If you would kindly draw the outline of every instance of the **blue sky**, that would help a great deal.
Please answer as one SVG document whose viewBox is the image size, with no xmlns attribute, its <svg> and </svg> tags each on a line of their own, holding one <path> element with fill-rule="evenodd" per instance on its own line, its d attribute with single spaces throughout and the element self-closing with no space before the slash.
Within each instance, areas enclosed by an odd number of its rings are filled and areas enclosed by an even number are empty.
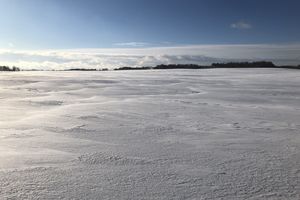
<svg viewBox="0 0 300 200">
<path fill-rule="evenodd" d="M 96 49 L 123 49 L 122 54 L 126 53 L 125 48 L 182 47 L 182 46 L 221 45 L 225 50 L 231 45 L 256 45 L 257 50 L 263 45 L 282 45 L 286 48 L 283 53 L 290 55 L 291 47 L 286 45 L 292 45 L 293 50 L 298 49 L 291 54 L 297 54 L 300 43 L 300 11 L 300 0 L 163 0 L 41 0 L 0 0 L 0 49 L 6 54 L 0 56 L 0 63 L 13 63 L 12 59 L 7 59 L 6 51 L 14 52 L 16 59 L 20 65 L 21 59 L 16 56 L 23 53 L 42 51 L 49 50 L 86 49 L 90 52 Z M 201 56 L 207 56 L 214 57 L 214 53 L 201 52 Z M 236 58 L 255 58 L 253 55 L 241 55 Z M 168 55 L 168 51 L 160 53 Z M 182 51 L 182 55 L 189 54 Z M 273 50 L 268 46 L 269 51 Z M 237 57 L 232 54 L 232 58 Z"/>
</svg>

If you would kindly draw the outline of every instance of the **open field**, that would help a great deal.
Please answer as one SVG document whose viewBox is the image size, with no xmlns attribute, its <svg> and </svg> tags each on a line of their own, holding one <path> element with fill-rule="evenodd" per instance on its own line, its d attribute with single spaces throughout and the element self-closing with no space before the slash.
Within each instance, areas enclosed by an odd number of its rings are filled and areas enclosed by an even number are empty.
<svg viewBox="0 0 300 200">
<path fill-rule="evenodd" d="M 202 70 L 179 70 L 92 72 L 0 72 L 0 199 L 184 199 L 300 199 L 300 71 L 285 69 L 206 69 Z"/>
</svg>

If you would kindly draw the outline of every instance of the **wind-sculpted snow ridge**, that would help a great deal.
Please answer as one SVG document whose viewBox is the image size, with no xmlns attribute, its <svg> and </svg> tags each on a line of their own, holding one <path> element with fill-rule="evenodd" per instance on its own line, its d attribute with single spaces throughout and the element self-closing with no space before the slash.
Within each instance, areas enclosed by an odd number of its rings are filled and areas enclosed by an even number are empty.
<svg viewBox="0 0 300 200">
<path fill-rule="evenodd" d="M 132 164 L 133 165 L 146 164 L 151 162 L 138 158 L 123 157 L 118 155 L 107 155 L 100 152 L 96 152 L 96 153 L 85 154 L 78 157 L 79 162 L 92 165 L 95 164 L 99 164 L 106 165 L 104 164 L 113 165 L 128 165 Z"/>
<path fill-rule="evenodd" d="M 61 72 L 22 72 L 14 73 L 4 72 L 0 74 L 0 199 L 162 199 L 283 199 L 300 200 L 300 74 L 297 70 L 271 69 L 227 69 L 132 71 L 80 72 L 75 71 Z"/>
</svg>

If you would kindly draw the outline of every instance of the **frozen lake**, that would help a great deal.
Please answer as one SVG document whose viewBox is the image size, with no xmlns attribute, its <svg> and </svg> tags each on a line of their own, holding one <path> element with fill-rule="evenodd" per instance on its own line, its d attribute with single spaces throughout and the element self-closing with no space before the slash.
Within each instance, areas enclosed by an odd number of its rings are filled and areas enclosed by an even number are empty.
<svg viewBox="0 0 300 200">
<path fill-rule="evenodd" d="M 0 73 L 0 199 L 176 199 L 300 199 L 300 71 L 283 69 L 210 69 L 208 70 L 130 71 L 96 72 L 34 72 Z"/>
</svg>

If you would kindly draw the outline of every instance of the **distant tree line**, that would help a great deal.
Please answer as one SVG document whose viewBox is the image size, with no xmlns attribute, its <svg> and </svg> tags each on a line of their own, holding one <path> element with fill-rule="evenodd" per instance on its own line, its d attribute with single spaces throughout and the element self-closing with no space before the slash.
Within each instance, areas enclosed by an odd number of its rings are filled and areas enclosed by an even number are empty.
<svg viewBox="0 0 300 200">
<path fill-rule="evenodd" d="M 296 69 L 300 69 L 300 65 L 296 66 L 276 66 L 274 63 L 266 61 L 260 61 L 258 62 L 239 62 L 219 63 L 214 63 L 210 65 L 206 65 L 188 64 L 167 64 L 169 65 L 164 64 L 158 65 L 154 67 L 123 67 L 115 69 L 113 70 L 139 70 L 158 69 L 203 69 L 222 68 L 285 68 Z"/>
<path fill-rule="evenodd" d="M 0 66 L 0 71 L 20 71 L 20 68 L 16 67 L 15 66 L 11 68 L 7 66 Z"/>
<path fill-rule="evenodd" d="M 218 63 L 214 63 L 210 65 L 185 64 L 161 64 L 154 67 L 147 66 L 141 67 L 122 67 L 114 69 L 115 70 L 148 70 L 155 69 L 153 70 L 166 69 L 202 69 L 223 68 L 281 68 L 296 69 L 300 69 L 300 65 L 296 66 L 290 66 L 286 65 L 278 66 L 271 62 L 267 61 L 259 61 L 257 62 L 240 62 Z M 89 68 L 70 68 L 72 69 L 60 70 L 57 71 L 107 71 L 110 69 L 106 68 L 99 69 Z M 20 71 L 20 68 L 16 67 L 0 66 L 0 71 Z M 41 71 L 39 70 L 30 70 L 33 71 Z"/>
<path fill-rule="evenodd" d="M 62 71 L 108 71 L 108 68 L 97 69 L 93 68 L 73 68 L 64 70 Z"/>
<path fill-rule="evenodd" d="M 220 63 L 214 63 L 213 62 L 212 67 L 221 68 L 270 68 L 277 67 L 272 62 L 262 61 L 258 62 L 238 62 Z"/>
<path fill-rule="evenodd" d="M 73 68 L 66 71 L 97 71 L 97 69 L 93 69 L 79 68 Z"/>
<path fill-rule="evenodd" d="M 145 70 L 154 69 L 151 67 L 122 67 L 114 69 L 115 70 Z"/>
<path fill-rule="evenodd" d="M 172 64 L 166 65 L 163 64 L 159 65 L 155 66 L 157 67 L 153 67 L 153 69 L 201 69 L 211 67 L 209 66 L 204 66 L 193 64 Z"/>
</svg>

